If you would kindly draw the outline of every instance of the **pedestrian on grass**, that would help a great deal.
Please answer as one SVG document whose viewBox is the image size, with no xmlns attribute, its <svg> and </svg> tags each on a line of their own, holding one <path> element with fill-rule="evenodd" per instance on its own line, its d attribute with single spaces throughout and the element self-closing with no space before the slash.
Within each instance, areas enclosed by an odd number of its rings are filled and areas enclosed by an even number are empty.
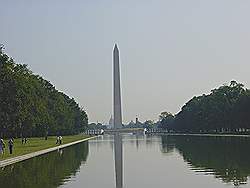
<svg viewBox="0 0 250 188">
<path fill-rule="evenodd" d="M 3 139 L 0 139 L 0 154 L 4 154 L 5 143 L 4 143 Z"/>
<path fill-rule="evenodd" d="M 62 136 L 59 136 L 59 145 L 63 144 L 62 143 Z"/>
<path fill-rule="evenodd" d="M 13 152 L 13 150 L 14 142 L 12 138 L 8 141 L 9 151 L 11 155 Z"/>
<path fill-rule="evenodd" d="M 57 136 L 56 143 L 57 145 L 59 142 L 59 136 Z"/>
</svg>

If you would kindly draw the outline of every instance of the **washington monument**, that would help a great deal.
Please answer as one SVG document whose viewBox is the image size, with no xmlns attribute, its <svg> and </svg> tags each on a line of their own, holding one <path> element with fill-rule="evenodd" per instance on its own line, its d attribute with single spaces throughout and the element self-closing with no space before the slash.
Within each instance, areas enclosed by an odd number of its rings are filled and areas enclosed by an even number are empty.
<svg viewBox="0 0 250 188">
<path fill-rule="evenodd" d="M 116 43 L 113 52 L 113 75 L 114 93 L 114 110 L 114 129 L 118 129 L 122 128 L 122 122 L 121 103 L 121 98 L 120 81 L 120 77 L 119 58 L 119 51 L 117 46 Z M 115 162 L 115 166 L 116 184 L 116 188 L 122 188 L 123 186 L 123 153 L 122 142 L 122 138 L 119 132 L 114 133 L 114 146 Z"/>
<path fill-rule="evenodd" d="M 114 107 L 113 111 L 114 115 L 114 128 L 117 129 L 122 128 L 122 120 L 121 103 L 121 97 L 120 80 L 120 76 L 119 59 L 119 51 L 117 46 L 116 43 L 113 52 L 113 81 L 114 91 L 113 95 L 114 99 L 113 103 Z"/>
</svg>

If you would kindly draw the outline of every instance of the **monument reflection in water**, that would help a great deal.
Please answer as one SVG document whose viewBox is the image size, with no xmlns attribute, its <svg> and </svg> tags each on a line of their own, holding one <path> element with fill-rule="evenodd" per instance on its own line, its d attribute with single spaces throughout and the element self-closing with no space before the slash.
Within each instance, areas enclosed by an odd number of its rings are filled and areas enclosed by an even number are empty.
<svg viewBox="0 0 250 188">
<path fill-rule="evenodd" d="M 123 154 L 122 139 L 122 135 L 121 137 L 120 133 L 115 133 L 114 138 L 114 147 L 115 163 L 115 168 L 116 184 L 116 188 L 122 188 L 123 186 Z"/>
</svg>

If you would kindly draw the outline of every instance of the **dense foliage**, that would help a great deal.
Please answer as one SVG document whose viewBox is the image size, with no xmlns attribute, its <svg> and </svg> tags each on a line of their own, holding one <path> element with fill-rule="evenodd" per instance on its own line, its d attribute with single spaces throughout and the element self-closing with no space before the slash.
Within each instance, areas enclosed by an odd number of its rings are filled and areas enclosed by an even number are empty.
<svg viewBox="0 0 250 188">
<path fill-rule="evenodd" d="M 185 132 L 239 132 L 243 131 L 244 132 L 250 129 L 250 90 L 244 88 L 243 84 L 238 83 L 235 81 L 231 81 L 230 85 L 224 85 L 216 89 L 212 90 L 210 94 L 194 97 L 184 105 L 179 113 L 174 117 L 174 122 L 168 125 L 162 121 L 166 128 L 173 129 L 174 131 Z"/>
<path fill-rule="evenodd" d="M 88 120 L 87 115 L 83 109 L 79 107 L 75 100 L 60 92 L 48 81 L 39 76 L 32 73 L 27 67 L 27 65 L 16 64 L 13 59 L 8 57 L 3 51 L 2 46 L 0 49 L 0 136 L 6 137 L 11 136 L 19 137 L 22 136 L 42 136 L 60 134 L 64 135 L 67 134 L 72 134 L 80 132 L 87 126 Z"/>
<path fill-rule="evenodd" d="M 161 114 L 159 116 L 159 123 L 158 128 L 163 128 L 163 129 L 165 128 L 172 127 L 175 119 L 175 116 L 169 112 L 161 112 Z"/>
</svg>

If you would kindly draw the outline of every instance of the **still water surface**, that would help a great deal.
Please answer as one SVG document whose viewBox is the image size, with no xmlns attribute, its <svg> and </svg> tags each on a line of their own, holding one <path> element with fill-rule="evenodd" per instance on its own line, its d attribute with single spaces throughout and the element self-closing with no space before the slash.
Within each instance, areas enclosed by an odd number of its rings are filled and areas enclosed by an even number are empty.
<svg viewBox="0 0 250 188">
<path fill-rule="evenodd" d="M 250 138 L 230 137 L 164 136 L 122 135 L 122 141 L 119 136 L 115 138 L 118 145 L 114 145 L 114 136 L 106 135 L 83 143 L 38 157 L 0 169 L 0 187 L 9 188 L 54 188 L 58 187 L 65 188 L 112 188 L 119 187 L 123 184 L 123 188 L 150 188 L 154 187 L 161 188 L 171 187 L 182 188 L 215 188 L 250 187 Z"/>
</svg>

